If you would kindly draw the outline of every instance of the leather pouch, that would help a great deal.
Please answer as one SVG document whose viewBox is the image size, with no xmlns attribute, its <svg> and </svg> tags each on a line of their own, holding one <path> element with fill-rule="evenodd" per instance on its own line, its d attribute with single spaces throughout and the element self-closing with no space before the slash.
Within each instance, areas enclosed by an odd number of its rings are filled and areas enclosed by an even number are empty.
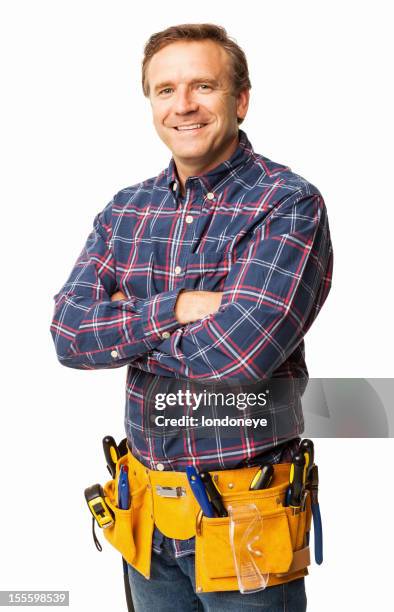
<svg viewBox="0 0 394 612">
<path fill-rule="evenodd" d="M 262 491 L 247 491 L 236 496 L 221 495 L 226 508 L 230 505 L 254 504 L 260 513 L 262 520 L 262 536 L 258 547 L 262 554 L 253 558 L 262 575 L 269 574 L 268 587 L 307 575 L 306 567 L 310 562 L 309 549 L 306 543 L 306 534 L 310 527 L 310 505 L 309 494 L 306 500 L 305 510 L 294 514 L 292 509 L 282 506 L 287 484 Z M 196 588 L 198 592 L 238 590 L 238 584 L 233 552 L 230 542 L 230 518 L 208 518 L 200 514 L 197 519 L 196 532 Z"/>
<path fill-rule="evenodd" d="M 119 459 L 116 468 L 116 477 L 105 484 L 103 488 L 106 502 L 114 515 L 114 525 L 103 530 L 104 536 L 122 555 L 125 560 L 131 565 L 138 564 L 141 572 L 149 576 L 150 566 L 150 544 L 152 537 L 153 527 L 152 510 L 147 493 L 147 482 L 139 483 L 135 478 L 128 478 L 133 483 L 130 487 L 131 495 L 131 501 L 129 509 L 120 509 L 117 504 L 117 491 L 120 466 L 128 462 L 128 457 L 124 456 Z"/>
</svg>

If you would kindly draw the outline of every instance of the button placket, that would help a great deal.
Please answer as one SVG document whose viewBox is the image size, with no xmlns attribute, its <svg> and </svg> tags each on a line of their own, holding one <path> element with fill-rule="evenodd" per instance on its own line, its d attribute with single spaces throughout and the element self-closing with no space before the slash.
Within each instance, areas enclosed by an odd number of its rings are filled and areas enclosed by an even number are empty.
<svg viewBox="0 0 394 612">
<path fill-rule="evenodd" d="M 190 235 L 191 243 L 195 242 L 193 236 L 198 229 L 200 215 L 204 200 L 204 192 L 200 181 L 194 178 L 186 180 L 186 195 L 184 201 L 184 206 L 178 211 L 184 214 L 181 223 L 186 224 L 187 228 L 184 228 L 185 232 L 185 238 Z M 174 273 L 177 278 L 180 279 L 187 269 L 187 263 L 190 253 L 191 246 L 186 256 L 184 250 L 179 258 L 176 258 L 183 264 L 182 266 L 178 265 L 174 268 Z"/>
</svg>

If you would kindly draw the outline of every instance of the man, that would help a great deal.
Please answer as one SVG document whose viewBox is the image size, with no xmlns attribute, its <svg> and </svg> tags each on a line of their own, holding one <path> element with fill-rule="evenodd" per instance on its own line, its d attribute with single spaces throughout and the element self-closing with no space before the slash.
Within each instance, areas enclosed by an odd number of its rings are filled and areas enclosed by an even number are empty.
<svg viewBox="0 0 394 612">
<path fill-rule="evenodd" d="M 136 459 L 151 470 L 185 471 L 187 465 L 213 471 L 291 460 L 303 428 L 299 390 L 288 394 L 284 413 L 271 405 L 273 432 L 269 437 L 263 429 L 237 428 L 230 439 L 218 425 L 208 437 L 189 427 L 180 428 L 177 435 L 158 435 L 146 418 L 148 389 L 160 383 L 214 385 L 252 385 L 268 379 L 307 379 L 303 338 L 325 300 L 331 284 L 332 252 L 324 200 L 315 187 L 285 167 L 255 153 L 244 132 L 238 129 L 248 110 L 250 84 L 245 54 L 221 27 L 205 24 L 174 26 L 149 38 L 143 62 L 143 89 L 150 102 L 156 131 L 173 154 L 169 167 L 158 176 L 119 192 L 95 220 L 94 228 L 66 284 L 55 297 L 55 312 L 51 328 L 59 360 L 66 366 L 85 369 L 127 366 L 125 422 L 129 448 Z M 286 609 L 298 612 L 307 609 L 303 577 L 246 596 L 236 591 L 197 593 L 194 581 L 194 539 L 167 539 L 156 527 L 153 536 L 152 572 L 149 581 L 129 565 L 129 578 L 136 610 L 251 610 L 260 605 L 273 612 Z"/>
</svg>

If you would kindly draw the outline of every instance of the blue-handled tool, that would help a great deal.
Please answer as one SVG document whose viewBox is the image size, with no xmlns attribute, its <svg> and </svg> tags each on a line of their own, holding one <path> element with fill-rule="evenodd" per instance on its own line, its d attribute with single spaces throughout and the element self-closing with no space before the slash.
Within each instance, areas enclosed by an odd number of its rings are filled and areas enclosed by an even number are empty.
<svg viewBox="0 0 394 612">
<path fill-rule="evenodd" d="M 320 565 L 323 561 L 323 540 L 322 525 L 319 502 L 318 501 L 318 483 L 319 485 L 318 469 L 317 465 L 312 465 L 310 472 L 310 483 L 309 487 L 311 492 L 311 506 L 314 528 L 315 562 Z"/>
<path fill-rule="evenodd" d="M 215 517 L 215 513 L 212 505 L 209 499 L 203 482 L 198 472 L 194 466 L 186 466 L 186 472 L 189 484 L 194 495 L 202 510 L 204 515 L 211 518 Z"/>
<path fill-rule="evenodd" d="M 118 483 L 118 507 L 121 509 L 128 509 L 130 506 L 130 489 L 128 477 L 128 465 L 121 465 L 120 467 Z M 123 574 L 127 606 L 129 612 L 134 612 L 135 609 L 133 603 L 129 579 L 128 568 L 128 562 L 122 557 Z"/>
<path fill-rule="evenodd" d="M 128 477 L 128 465 L 121 465 L 119 474 L 118 487 L 118 507 L 121 509 L 128 509 L 130 506 L 130 491 Z"/>
</svg>

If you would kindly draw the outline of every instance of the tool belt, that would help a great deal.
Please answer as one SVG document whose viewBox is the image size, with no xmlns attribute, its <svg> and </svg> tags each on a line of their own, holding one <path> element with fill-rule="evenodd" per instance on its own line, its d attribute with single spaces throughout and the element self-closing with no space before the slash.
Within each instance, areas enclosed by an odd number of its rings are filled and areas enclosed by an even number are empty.
<svg viewBox="0 0 394 612">
<path fill-rule="evenodd" d="M 104 485 L 105 500 L 114 516 L 114 523 L 103 530 L 105 537 L 122 555 L 127 562 L 148 579 L 150 574 L 154 524 L 165 536 L 182 540 L 195 536 L 195 567 L 196 591 L 201 592 L 238 590 L 236 570 L 229 535 L 229 517 L 219 518 L 209 518 L 204 515 L 191 490 L 185 472 L 163 471 L 150 470 L 137 460 L 129 451 L 116 462 L 116 477 Z M 258 490 L 249 490 L 249 486 L 259 467 L 254 467 L 210 472 L 220 492 L 225 507 L 238 504 L 254 504 L 263 519 L 263 535 L 259 553 L 255 558 L 256 565 L 262 573 L 269 574 L 268 587 L 306 576 L 310 558 L 308 542 L 311 523 L 311 506 L 310 493 L 307 489 L 303 506 L 296 511 L 290 507 L 285 507 L 285 494 L 289 481 L 290 463 L 274 464 L 274 477 L 270 488 Z M 128 510 L 119 509 L 117 503 L 117 486 L 121 464 L 128 466 L 131 502 Z"/>
</svg>

